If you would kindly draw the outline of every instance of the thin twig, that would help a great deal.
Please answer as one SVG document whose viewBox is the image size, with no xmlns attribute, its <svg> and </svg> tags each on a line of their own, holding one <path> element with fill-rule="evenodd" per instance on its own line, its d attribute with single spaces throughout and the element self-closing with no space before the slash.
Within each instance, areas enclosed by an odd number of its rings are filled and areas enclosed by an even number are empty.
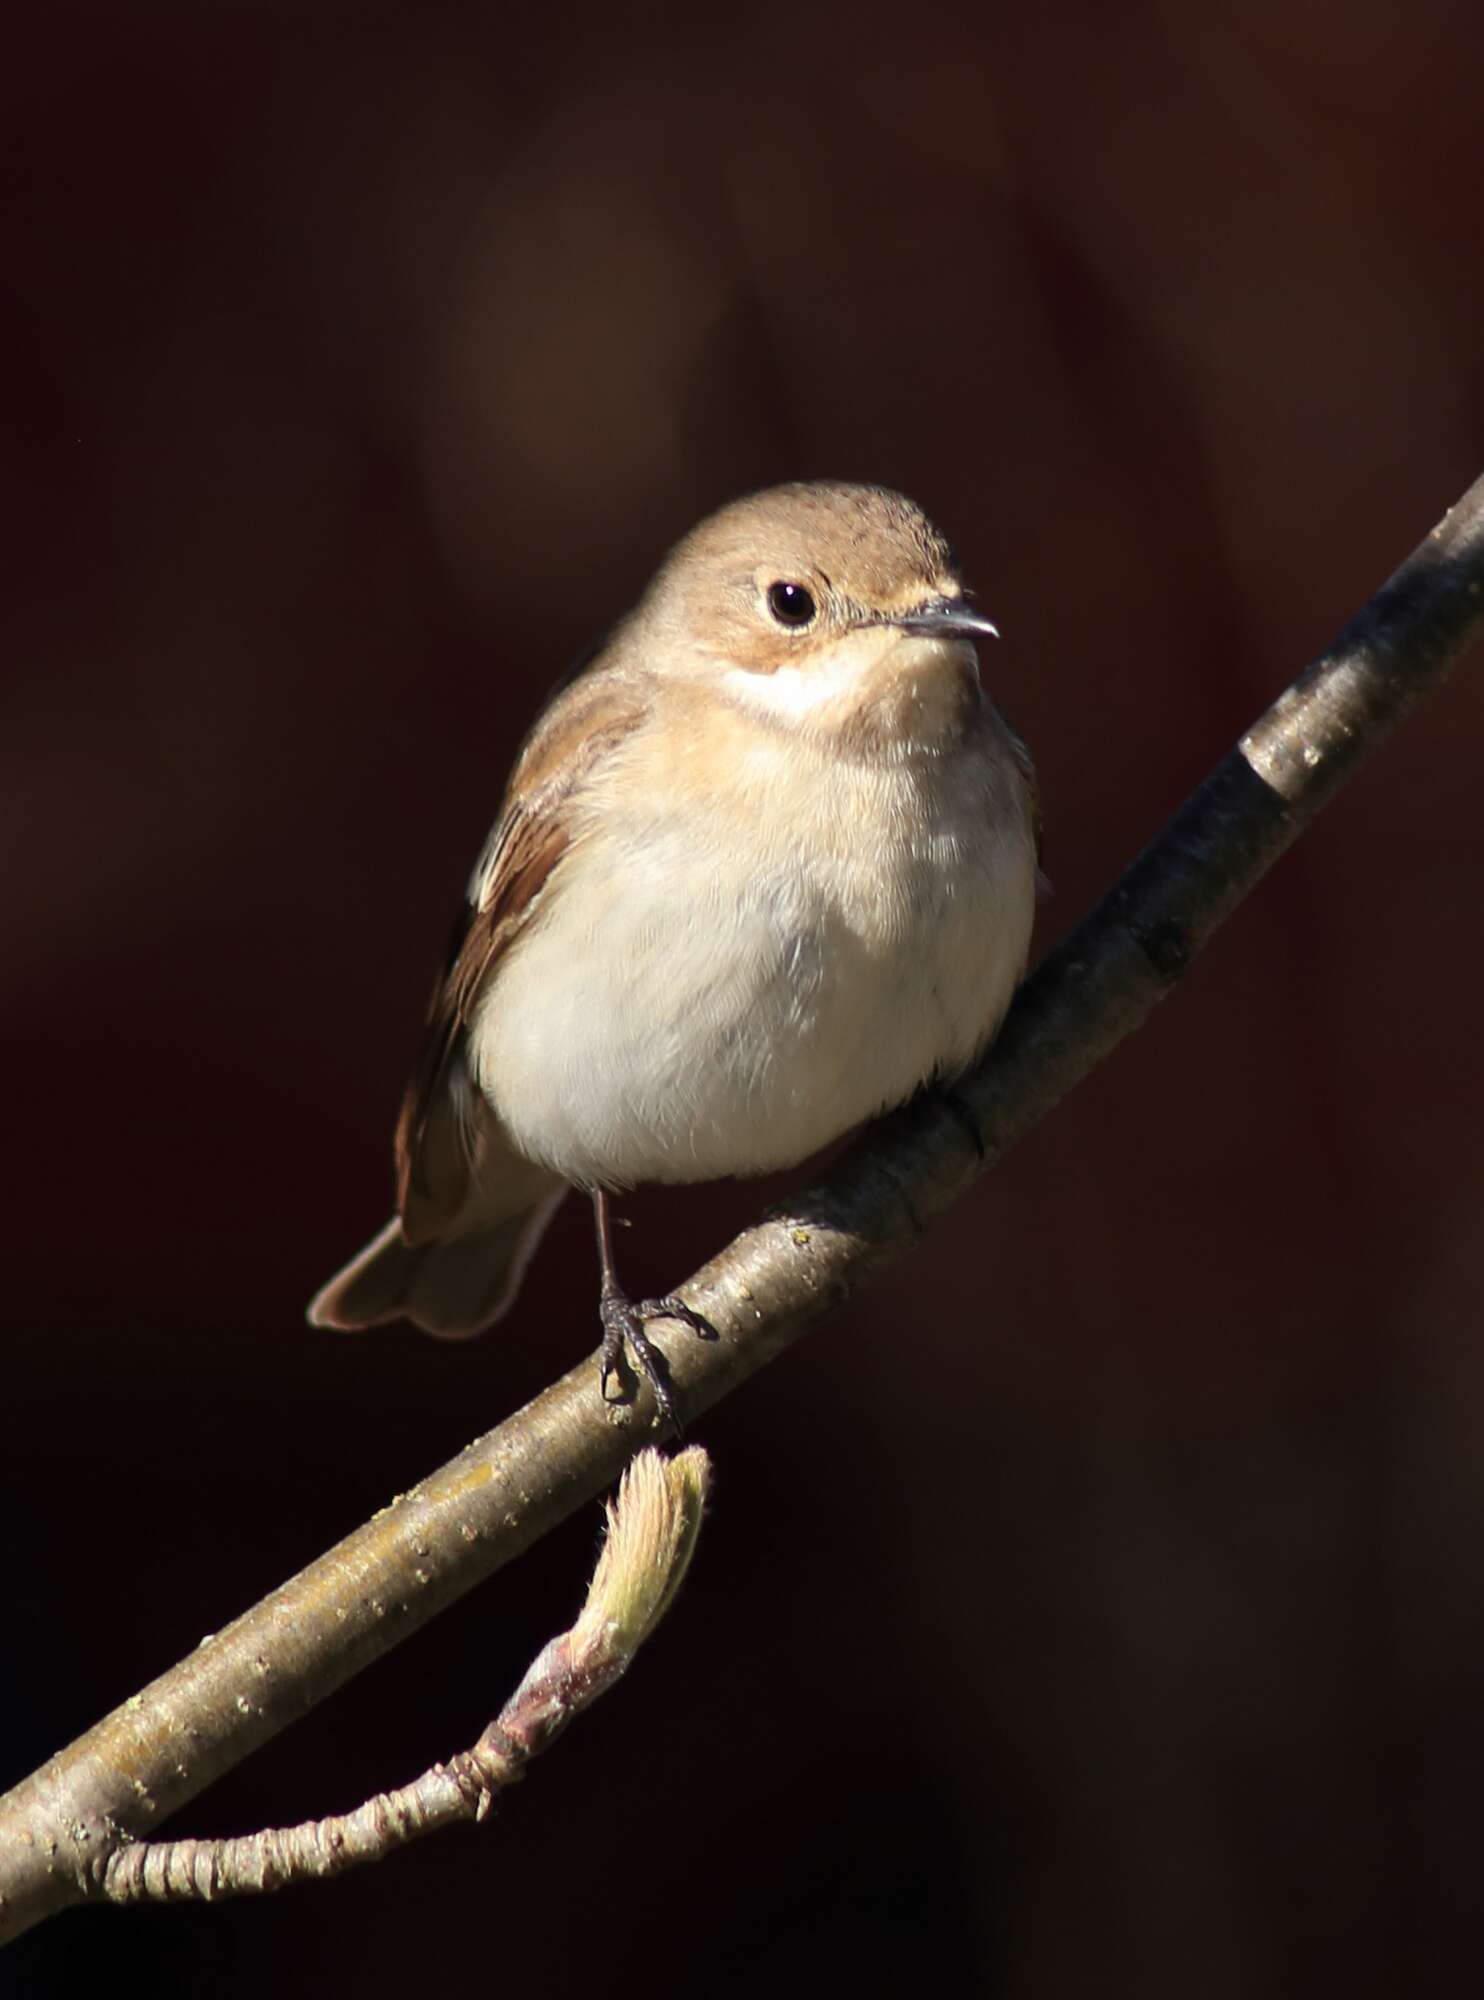
<svg viewBox="0 0 1484 2000">
<path fill-rule="evenodd" d="M 717 1342 L 675 1342 L 671 1370 L 689 1413 L 702 1411 L 803 1334 L 828 1307 L 913 1246 L 928 1225 L 1142 1021 L 1186 971 L 1210 935 L 1327 802 L 1484 629 L 1484 480 L 1478 481 L 1317 662 L 1259 720 L 1093 912 L 1023 988 L 989 1060 L 960 1086 L 955 1111 L 928 1097 L 870 1130 L 841 1160 L 831 1178 L 739 1237 L 682 1290 L 720 1332 Z M 591 1358 L 80 1738 L 0 1802 L 0 1940 L 84 1895 L 120 1839 L 151 1826 L 612 1482 L 653 1411 L 644 1391 L 626 1427 L 605 1418 Z M 963 1129 L 965 1104 L 983 1136 L 982 1150 Z"/>
<path fill-rule="evenodd" d="M 297 1882 L 328 1877 L 384 1857 L 415 1839 L 453 1824 L 482 1822 L 500 1792 L 523 1776 L 527 1765 L 623 1674 L 673 1602 L 694 1551 L 711 1470 L 705 1452 L 695 1446 L 669 1460 L 650 1448 L 631 1461 L 609 1514 L 606 1541 L 581 1613 L 573 1627 L 547 1644 L 502 1709 L 471 1748 L 431 1768 L 409 1784 L 377 1795 L 352 1812 L 234 1838 L 125 1842 L 114 1849 L 91 1877 L 92 1894 L 114 1902 L 197 1899 L 270 1892 Z"/>
</svg>

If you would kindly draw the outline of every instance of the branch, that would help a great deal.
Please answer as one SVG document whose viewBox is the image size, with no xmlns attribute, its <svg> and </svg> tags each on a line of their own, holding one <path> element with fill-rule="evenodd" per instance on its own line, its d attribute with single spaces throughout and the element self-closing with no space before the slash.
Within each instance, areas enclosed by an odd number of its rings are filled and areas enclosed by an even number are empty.
<svg viewBox="0 0 1484 2000">
<path fill-rule="evenodd" d="M 649 1448 L 630 1463 L 608 1517 L 606 1541 L 577 1623 L 544 1648 L 508 1701 L 472 1747 L 392 1792 L 378 1794 L 353 1812 L 231 1839 L 131 1842 L 116 1846 L 90 1878 L 91 1893 L 117 1903 L 151 1900 L 209 1900 L 228 1895 L 269 1892 L 296 1882 L 325 1878 L 384 1857 L 412 1840 L 448 1826 L 483 1821 L 499 1792 L 522 1777 L 527 1764 L 547 1748 L 571 1721 L 619 1679 L 672 1603 L 694 1552 L 710 1474 L 706 1453 L 696 1446 L 669 1460 Z"/>
<path fill-rule="evenodd" d="M 671 1370 L 689 1412 L 704 1410 L 805 1333 L 828 1308 L 915 1245 L 931 1222 L 1153 1011 L 1240 900 L 1484 629 L 1484 480 L 1479 480 L 1327 650 L 1248 732 L 1100 904 L 1021 989 L 990 1059 L 960 1085 L 952 1109 L 930 1095 L 872 1128 L 841 1159 L 832 1176 L 739 1237 L 682 1289 L 721 1335 L 715 1343 L 677 1343 Z M 150 1827 L 614 1481 L 653 1407 L 644 1392 L 623 1425 L 600 1405 L 591 1358 L 125 1704 L 0 1801 L 0 1940 L 82 1898 L 120 1840 Z M 983 1143 L 974 1145 L 959 1114 L 967 1105 Z"/>
</svg>

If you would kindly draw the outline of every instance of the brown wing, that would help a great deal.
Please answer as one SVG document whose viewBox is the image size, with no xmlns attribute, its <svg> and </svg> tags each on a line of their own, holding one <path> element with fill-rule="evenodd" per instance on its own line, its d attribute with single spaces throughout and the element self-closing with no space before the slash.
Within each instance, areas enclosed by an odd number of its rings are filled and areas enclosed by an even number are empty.
<svg viewBox="0 0 1484 2000">
<path fill-rule="evenodd" d="M 560 696 L 539 724 L 517 762 L 501 814 L 472 878 L 468 899 L 457 921 L 444 967 L 435 984 L 423 1044 L 399 1116 L 395 1146 L 399 1206 L 405 1239 L 414 1245 L 439 1233 L 462 1208 L 468 1195 L 477 1139 L 478 1098 L 467 1064 L 467 1031 L 492 972 L 536 911 L 543 891 L 575 836 L 574 807 L 596 768 L 640 725 L 648 711 L 648 689 L 632 675 L 608 671 L 586 676 Z"/>
</svg>

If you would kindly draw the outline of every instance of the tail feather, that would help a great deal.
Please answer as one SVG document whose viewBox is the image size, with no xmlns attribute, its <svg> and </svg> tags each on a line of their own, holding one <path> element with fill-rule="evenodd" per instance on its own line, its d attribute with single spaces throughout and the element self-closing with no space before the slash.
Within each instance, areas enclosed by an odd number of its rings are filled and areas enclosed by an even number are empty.
<svg viewBox="0 0 1484 2000">
<path fill-rule="evenodd" d="M 430 1334 L 451 1339 L 469 1336 L 496 1322 L 509 1308 L 534 1249 L 567 1189 L 560 1185 L 525 1210 L 492 1223 L 477 1222 L 464 1231 L 414 1245 L 408 1245 L 396 1217 L 313 1299 L 307 1315 L 313 1325 L 351 1331 L 405 1317 Z"/>
</svg>

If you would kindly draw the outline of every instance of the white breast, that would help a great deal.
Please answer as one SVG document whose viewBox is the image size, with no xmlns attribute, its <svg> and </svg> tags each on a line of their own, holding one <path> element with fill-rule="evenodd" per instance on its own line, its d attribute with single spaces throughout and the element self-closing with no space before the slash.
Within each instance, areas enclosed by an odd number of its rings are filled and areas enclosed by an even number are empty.
<svg viewBox="0 0 1484 2000">
<path fill-rule="evenodd" d="M 583 833 L 549 882 L 540 912 L 499 968 L 474 1020 L 470 1052 L 480 1085 L 520 1150 L 580 1184 L 700 1180 L 790 1166 L 939 1073 L 963 1069 L 997 1027 L 1025 963 L 1034 905 L 1034 846 L 1022 789 L 1000 732 L 979 733 L 973 748 L 884 768 L 826 757 L 772 731 L 748 728 L 717 757 L 714 748 L 641 741 L 589 800 Z"/>
</svg>

